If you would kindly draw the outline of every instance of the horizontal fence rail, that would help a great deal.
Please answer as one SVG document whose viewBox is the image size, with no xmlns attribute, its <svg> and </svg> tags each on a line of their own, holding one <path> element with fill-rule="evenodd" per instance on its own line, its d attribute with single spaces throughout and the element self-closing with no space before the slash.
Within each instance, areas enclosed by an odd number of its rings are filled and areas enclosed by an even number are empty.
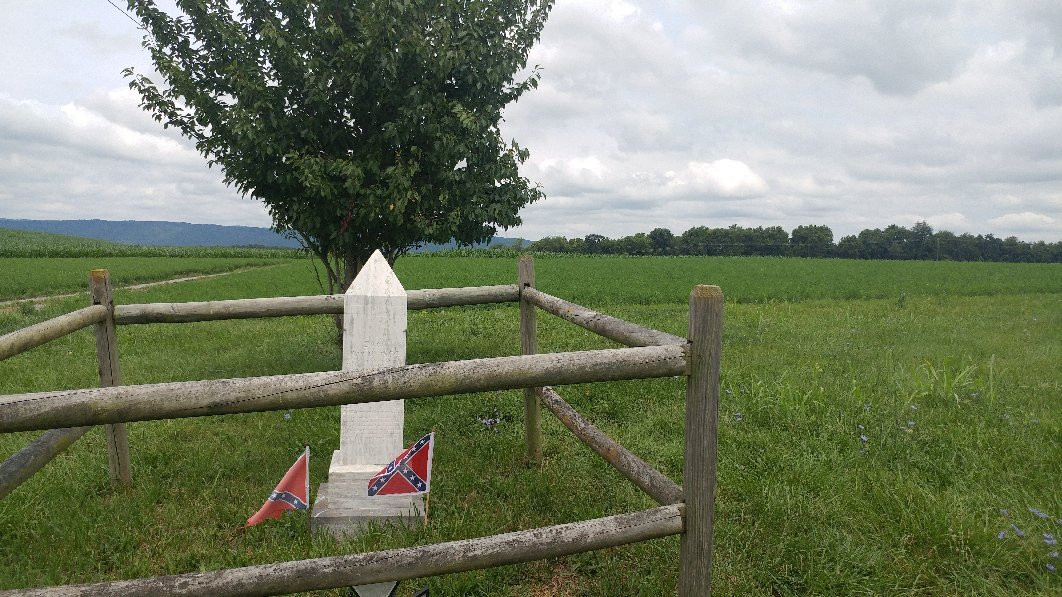
<svg viewBox="0 0 1062 597">
<path fill-rule="evenodd" d="M 528 287 L 522 289 L 522 298 L 550 313 L 597 334 L 628 346 L 655 346 L 687 343 L 686 339 L 664 332 L 652 329 L 598 312 Z"/>
<path fill-rule="evenodd" d="M 242 595 L 272 595 L 412 579 L 488 568 L 575 554 L 683 533 L 683 506 L 675 504 L 638 512 L 473 539 L 447 542 L 411 548 L 284 562 L 214 571 L 132 580 L 5 592 L 0 595 L 67 596 L 81 595 L 102 596 L 208 595 L 217 596 Z"/>
<path fill-rule="evenodd" d="M 0 500 L 8 495 L 91 429 L 91 426 L 55 429 L 46 432 L 38 438 L 8 458 L 0 464 Z"/>
<path fill-rule="evenodd" d="M 412 310 L 457 306 L 511 302 L 516 302 L 520 300 L 520 293 L 519 286 L 515 284 L 477 287 L 407 290 L 407 309 Z"/>
<path fill-rule="evenodd" d="M 552 387 L 543 387 L 541 394 L 542 404 L 548 409 L 580 440 L 656 501 L 664 505 L 683 502 L 683 490 L 678 484 L 615 441 L 581 416 Z"/>
<path fill-rule="evenodd" d="M 343 310 L 343 295 L 338 295 L 307 296 L 241 299 L 231 300 L 175 303 L 121 304 L 115 306 L 115 323 L 119 325 L 157 323 L 182 323 L 217 320 L 328 314 L 341 314 Z"/>
<path fill-rule="evenodd" d="M 93 305 L 33 325 L 4 335 L 0 337 L 0 361 L 92 325 L 103 322 L 107 315 L 107 308 L 102 305 Z"/>
<path fill-rule="evenodd" d="M 124 386 L 0 396 L 0 432 L 35 430 L 112 423 L 328 406 L 544 386 L 677 376 L 686 373 L 686 346 L 657 346 L 491 358 L 412 365 L 369 372 L 325 372 L 248 378 Z"/>
<path fill-rule="evenodd" d="M 343 295 L 306 296 L 242 299 L 215 301 L 171 303 L 128 304 L 115 306 L 115 323 L 120 325 L 158 323 L 183 323 L 204 321 L 310 315 L 342 314 L 344 306 Z M 519 287 L 514 284 L 478 287 L 407 290 L 407 309 L 412 310 L 443 307 L 511 302 L 519 301 Z"/>
<path fill-rule="evenodd" d="M 478 538 L 403 549 L 284 562 L 170 576 L 4 592 L 0 595 L 145 595 L 168 594 L 270 595 L 412 579 L 558 557 L 674 535 L 681 535 L 678 595 L 708 596 L 710 588 L 722 309 L 722 295 L 718 287 L 696 286 L 691 294 L 689 340 L 600 313 L 534 289 L 533 261 L 522 257 L 518 264 L 518 284 L 406 291 L 407 310 L 519 301 L 521 308 L 521 355 L 412 365 L 358 372 L 343 371 L 127 386 L 119 386 L 113 329 L 116 324 L 173 323 L 309 315 L 343 315 L 344 294 L 196 302 L 117 305 L 112 311 L 106 270 L 92 271 L 94 305 L 0 337 L 0 360 L 97 323 L 101 384 L 109 387 L 0 396 L 0 433 L 34 430 L 48 431 L 0 464 L 0 499 L 7 495 L 95 425 L 364 403 L 525 388 L 528 457 L 536 463 L 541 455 L 540 404 L 552 412 L 569 431 L 662 506 L 644 511 Z M 688 375 L 683 487 L 653 467 L 586 420 L 550 386 L 678 376 Z M 537 354 L 535 307 L 631 348 Z M 103 295 L 97 296 L 98 279 L 103 279 Z"/>
</svg>

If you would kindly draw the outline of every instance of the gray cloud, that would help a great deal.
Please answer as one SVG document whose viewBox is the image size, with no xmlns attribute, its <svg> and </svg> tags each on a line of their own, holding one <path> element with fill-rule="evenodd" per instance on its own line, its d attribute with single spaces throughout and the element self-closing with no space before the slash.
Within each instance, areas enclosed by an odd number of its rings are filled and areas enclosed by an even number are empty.
<svg viewBox="0 0 1062 597">
<path fill-rule="evenodd" d="M 79 104 L 55 106 L 0 95 L 0 180 L 5 182 L 0 198 L 0 215 L 17 218 L 71 219 L 80 218 L 174 220 L 202 223 L 269 225 L 269 220 L 258 202 L 242 199 L 222 184 L 219 170 L 209 170 L 189 142 L 163 133 L 161 127 L 153 131 L 127 127 Z M 135 122 L 136 111 L 125 110 Z M 116 94 L 135 103 L 130 95 Z"/>
<path fill-rule="evenodd" d="M 772 3 L 622 0 L 560 0 L 528 62 L 543 66 L 541 86 L 507 109 L 504 132 L 532 151 L 523 173 L 542 186 L 548 197 L 523 211 L 524 224 L 508 233 L 533 239 L 552 234 L 618 236 L 665 226 L 678 233 L 691 226 L 828 224 L 838 237 L 864 229 L 925 220 L 937 228 L 1052 241 L 1062 239 L 1062 53 L 1062 14 L 1054 0 L 889 2 L 780 0 Z M 118 73 L 125 65 L 147 70 L 137 30 L 110 6 L 81 4 L 69 10 L 40 3 L 21 8 L 0 25 L 0 216 L 141 218 L 268 225 L 262 205 L 235 195 L 190 144 L 143 113 Z"/>
<path fill-rule="evenodd" d="M 882 93 L 908 95 L 939 81 L 948 79 L 960 65 L 967 51 L 956 25 L 959 19 L 957 3 L 948 1 L 929 2 L 921 0 L 878 2 L 870 0 L 835 0 L 824 2 L 804 2 L 750 3 L 737 1 L 706 5 L 724 21 L 726 26 L 716 28 L 720 38 L 736 46 L 746 53 L 779 64 L 814 70 L 842 77 L 865 77 Z"/>
<path fill-rule="evenodd" d="M 574 8 L 564 2 L 555 9 L 563 24 L 548 23 L 541 50 L 534 54 L 545 67 L 544 84 L 563 77 L 569 88 L 595 98 L 608 97 L 611 109 L 580 112 L 578 128 L 562 133 L 530 124 L 549 121 L 549 109 L 528 95 L 509 130 L 531 148 L 534 161 L 546 154 L 555 170 L 593 155 L 614 180 L 613 202 L 625 206 L 632 195 L 643 198 L 642 219 L 618 218 L 605 233 L 625 234 L 659 225 L 784 225 L 819 222 L 831 225 L 839 235 L 891 223 L 910 224 L 922 219 L 975 232 L 991 232 L 1005 213 L 991 198 L 1003 194 L 1046 205 L 1041 213 L 1055 222 L 1011 230 L 1035 238 L 1062 238 L 1059 209 L 1050 198 L 1062 195 L 1062 163 L 1057 160 L 1062 116 L 1037 97 L 1039 81 L 1051 78 L 1058 53 L 1025 6 L 1016 14 L 1007 7 L 957 3 L 914 4 L 846 3 L 841 5 L 783 2 L 748 10 L 748 3 L 671 2 L 666 8 L 641 2 L 622 19 L 610 18 L 599 2 Z M 740 161 L 764 181 L 765 191 L 736 202 L 702 190 L 676 203 L 665 174 L 720 160 Z M 531 238 L 554 230 L 550 199 L 526 212 L 523 230 Z M 667 141 L 641 140 L 630 130 L 628 106 L 641 106 Z M 580 28 L 596 32 L 573 43 L 570 33 Z M 627 39 L 657 41 L 615 50 Z M 581 89 L 575 71 L 594 70 Z M 600 94 L 588 89 L 605 81 L 611 86 Z M 548 194 L 557 180 L 540 177 Z M 640 186 L 622 175 L 639 172 Z M 526 171 L 533 177 L 542 175 L 534 163 Z M 648 87 L 638 85 L 646 75 L 653 78 Z M 584 40 L 601 40 L 596 50 Z M 1041 31 L 1031 41 L 1026 32 Z M 564 195 L 573 189 L 557 186 Z"/>
</svg>

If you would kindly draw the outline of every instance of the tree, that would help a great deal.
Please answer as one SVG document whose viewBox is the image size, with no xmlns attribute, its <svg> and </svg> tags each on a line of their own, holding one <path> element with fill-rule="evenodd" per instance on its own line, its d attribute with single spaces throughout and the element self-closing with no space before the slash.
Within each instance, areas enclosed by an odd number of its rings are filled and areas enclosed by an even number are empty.
<svg viewBox="0 0 1062 597">
<path fill-rule="evenodd" d="M 864 258 L 864 250 L 863 243 L 858 236 L 848 235 L 841 238 L 837 243 L 835 253 L 839 258 L 856 259 Z"/>
<path fill-rule="evenodd" d="M 262 200 L 269 209 L 275 231 L 293 234 L 324 263 L 330 291 L 346 286 L 376 248 L 390 260 L 425 242 L 483 243 L 498 230 L 520 224 L 519 209 L 543 196 L 540 190 L 518 174 L 518 167 L 529 155 L 515 142 L 504 141 L 499 130 L 502 108 L 538 84 L 537 67 L 527 78 L 517 79 L 549 13 L 554 0 L 406 0 L 398 3 L 379 0 L 291 0 L 180 1 L 178 17 L 158 9 L 154 0 L 128 0 L 147 32 L 143 43 L 165 83 L 161 86 L 127 68 L 131 88 L 141 94 L 141 106 L 166 126 L 177 127 L 241 194 Z"/>
<path fill-rule="evenodd" d="M 975 237 L 969 233 L 964 233 L 957 236 L 956 251 L 956 259 L 964 261 L 976 261 L 982 259 L 979 237 Z"/>
<path fill-rule="evenodd" d="M 1003 240 L 990 233 L 983 236 L 979 235 L 977 237 L 980 247 L 981 254 L 980 259 L 987 261 L 1002 261 L 1004 253 L 1004 245 Z"/>
<path fill-rule="evenodd" d="M 708 246 L 709 234 L 709 229 L 704 226 L 696 226 L 688 229 L 680 235 L 677 243 L 679 247 L 680 254 L 685 255 L 701 256 L 709 254 Z"/>
<path fill-rule="evenodd" d="M 794 229 L 791 234 L 790 240 L 793 251 L 793 255 L 801 257 L 829 257 L 833 248 L 833 231 L 826 225 L 801 225 Z"/>
<path fill-rule="evenodd" d="M 566 238 L 562 236 L 548 236 L 532 243 L 531 248 L 532 251 L 543 252 L 564 253 L 569 251 L 568 242 Z"/>
<path fill-rule="evenodd" d="M 1009 236 L 1003 240 L 1003 251 L 1002 260 L 1010 262 L 1027 262 L 1032 261 L 1032 253 L 1031 246 L 1027 243 L 1020 241 L 1016 236 Z"/>
<path fill-rule="evenodd" d="M 862 246 L 862 252 L 863 258 L 870 259 L 886 259 L 889 255 L 885 244 L 884 235 L 881 229 L 864 229 L 859 233 L 858 238 Z"/>
<path fill-rule="evenodd" d="M 908 243 L 910 236 L 910 232 L 907 228 L 893 224 L 891 224 L 882 231 L 882 236 L 885 249 L 887 253 L 886 259 L 905 260 L 911 258 Z"/>
<path fill-rule="evenodd" d="M 596 234 L 588 234 L 583 240 L 583 249 L 586 253 L 593 254 L 604 254 L 606 251 L 606 247 L 609 243 L 610 239 L 602 235 Z"/>
<path fill-rule="evenodd" d="M 674 240 L 674 234 L 668 229 L 659 227 L 650 231 L 648 234 L 652 249 L 653 254 L 660 255 L 667 255 L 672 253 L 672 247 Z"/>
<path fill-rule="evenodd" d="M 759 237 L 758 244 L 758 254 L 762 255 L 777 256 L 784 255 L 787 250 L 789 242 L 789 235 L 781 226 L 774 226 L 763 229 L 757 228 Z"/>
<path fill-rule="evenodd" d="M 931 241 L 933 246 L 934 258 L 938 260 L 957 260 L 959 242 L 958 238 L 953 232 L 942 230 L 934 233 Z"/>
<path fill-rule="evenodd" d="M 932 242 L 933 238 L 933 228 L 924 221 L 919 221 L 911 229 L 907 240 L 908 258 L 913 259 L 931 259 L 935 254 L 935 247 Z"/>
<path fill-rule="evenodd" d="M 629 255 L 647 255 L 652 254 L 653 249 L 650 237 L 645 232 L 640 232 L 633 235 L 620 238 L 615 241 L 618 249 L 617 253 Z"/>
</svg>

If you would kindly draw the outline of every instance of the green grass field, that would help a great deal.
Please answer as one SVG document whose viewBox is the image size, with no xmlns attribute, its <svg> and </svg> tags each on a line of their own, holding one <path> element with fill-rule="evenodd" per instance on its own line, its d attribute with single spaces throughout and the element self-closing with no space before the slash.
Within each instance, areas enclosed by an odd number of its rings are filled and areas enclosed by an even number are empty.
<svg viewBox="0 0 1062 597">
<path fill-rule="evenodd" d="M 117 286 L 130 285 L 191 276 L 213 274 L 241 269 L 286 263 L 299 258 L 299 253 L 293 250 L 222 247 L 147 247 L 69 236 L 0 228 L 0 272 L 0 301 L 79 292 L 87 292 L 88 271 L 96 267 L 112 270 L 112 282 Z M 308 269 L 312 267 L 303 257 Z"/>
<path fill-rule="evenodd" d="M 713 586 L 717 594 L 1054 595 L 1062 591 L 1056 545 L 1047 542 L 1062 533 L 1062 375 L 1062 267 L 1055 265 L 853 261 L 752 258 L 538 258 L 537 285 L 548 292 L 636 322 L 685 336 L 687 294 L 694 283 L 720 284 L 726 296 L 715 552 Z M 311 489 L 326 479 L 328 458 L 338 444 L 338 408 L 130 424 L 135 489 L 122 495 L 109 488 L 102 434 L 94 430 L 0 504 L 0 589 L 177 573 L 437 542 L 554 524 L 646 508 L 654 505 L 545 413 L 545 465 L 531 469 L 522 458 L 522 397 L 517 391 L 407 401 L 406 439 L 437 429 L 430 526 L 405 529 L 385 526 L 347 543 L 308 536 L 303 512 L 238 533 L 234 530 L 257 508 L 305 444 L 311 445 Z M 335 370 L 340 358 L 330 317 L 120 327 L 118 339 L 125 384 Z M 665 595 L 674 592 L 678 539 L 670 538 L 573 557 L 402 583 L 401 596 L 429 584 L 434 595 Z M 677 481 L 682 473 L 683 382 L 677 379 L 561 387 L 561 394 L 597 425 Z M 517 306 L 503 305 L 411 312 L 408 361 L 412 363 L 519 353 Z M 211 279 L 116 294 L 117 302 L 181 301 L 321 293 L 306 260 Z M 94 386 L 96 382 L 93 338 L 86 330 L 0 363 L 0 393 Z M 514 282 L 515 262 L 503 258 L 405 257 L 395 267 L 407 289 Z M 540 350 L 557 351 L 613 346 L 567 323 L 540 313 Z M 50 301 L 40 310 L 0 309 L 0 334 L 84 305 L 83 297 Z M 9 278 L 31 279 L 54 260 L 2 261 Z M 0 435 L 0 458 L 11 454 L 37 434 Z M 491 430 L 478 420 L 497 411 L 504 422 Z M 37 286 L 49 293 L 67 282 L 58 279 Z M 113 276 L 140 276 L 113 265 Z"/>
</svg>

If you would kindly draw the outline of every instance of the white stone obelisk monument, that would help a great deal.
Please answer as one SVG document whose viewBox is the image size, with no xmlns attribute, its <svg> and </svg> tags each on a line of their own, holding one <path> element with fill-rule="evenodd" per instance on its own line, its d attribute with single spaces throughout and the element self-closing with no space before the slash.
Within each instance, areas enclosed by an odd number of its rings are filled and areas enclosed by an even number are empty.
<svg viewBox="0 0 1062 597">
<path fill-rule="evenodd" d="M 422 496 L 367 497 L 367 482 L 405 449 L 403 434 L 404 401 L 393 401 L 341 406 L 340 449 L 333 453 L 327 483 L 321 483 L 311 516 L 312 528 L 337 534 L 354 533 L 365 522 L 419 516 L 424 509 Z M 407 294 L 385 258 L 377 250 L 365 264 L 344 295 L 342 370 L 362 373 L 406 364 Z"/>
</svg>

